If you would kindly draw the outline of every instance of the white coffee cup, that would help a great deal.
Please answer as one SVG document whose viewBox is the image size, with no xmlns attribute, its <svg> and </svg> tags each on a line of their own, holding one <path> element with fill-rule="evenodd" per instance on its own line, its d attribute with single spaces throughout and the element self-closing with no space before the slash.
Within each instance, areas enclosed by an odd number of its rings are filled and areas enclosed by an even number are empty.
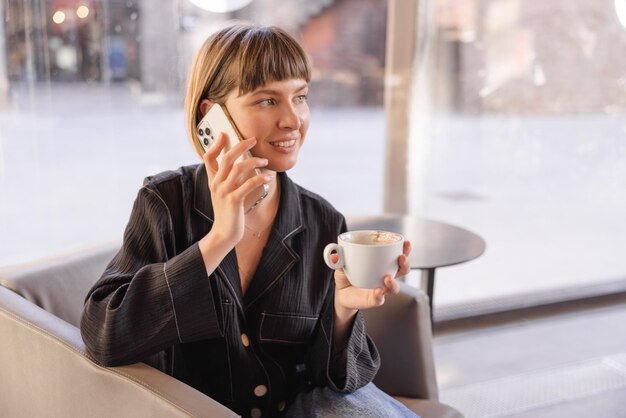
<svg viewBox="0 0 626 418">
<path fill-rule="evenodd" d="M 364 288 L 384 287 L 384 276 L 389 275 L 394 278 L 398 268 L 398 258 L 402 253 L 404 239 L 402 235 L 392 232 L 373 230 L 363 230 L 361 231 L 351 231 L 340 234 L 337 239 L 337 243 L 328 244 L 325 248 L 323 254 L 326 264 L 333 269 L 343 269 L 348 279 L 353 286 Z M 337 262 L 333 263 L 330 256 L 333 252 L 337 252 L 338 258 Z"/>
</svg>

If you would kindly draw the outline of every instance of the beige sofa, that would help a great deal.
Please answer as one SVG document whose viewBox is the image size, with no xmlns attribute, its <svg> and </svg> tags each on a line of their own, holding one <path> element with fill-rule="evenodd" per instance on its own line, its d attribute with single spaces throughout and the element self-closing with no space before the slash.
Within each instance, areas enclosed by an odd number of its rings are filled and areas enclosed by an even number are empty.
<svg viewBox="0 0 626 418">
<path fill-rule="evenodd" d="M 179 417 L 235 417 L 235 413 L 198 391 L 143 363 L 121 367 L 105 368 L 94 363 L 87 354 L 78 327 L 84 297 L 116 250 L 115 244 L 37 262 L 0 269 L 0 377 L 0 408 L 2 417 Z M 367 329 L 379 348 L 382 359 L 382 366 L 375 381 L 380 388 L 396 397 L 423 418 L 438 417 L 463 417 L 458 411 L 437 401 L 438 396 L 431 343 L 431 331 L 428 302 L 424 292 L 402 284 L 401 294 L 389 298 L 384 306 L 366 313 Z"/>
</svg>

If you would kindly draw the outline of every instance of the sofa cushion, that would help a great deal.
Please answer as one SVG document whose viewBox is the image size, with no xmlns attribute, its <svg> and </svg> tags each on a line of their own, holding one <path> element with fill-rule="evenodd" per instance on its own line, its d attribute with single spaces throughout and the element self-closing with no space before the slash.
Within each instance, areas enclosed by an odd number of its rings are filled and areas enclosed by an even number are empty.
<svg viewBox="0 0 626 418">
<path fill-rule="evenodd" d="M 432 340 L 430 314 L 427 296 L 421 290 L 403 283 L 399 283 L 401 291 L 396 295 L 387 295 L 385 304 L 377 308 L 364 311 L 367 332 L 378 348 L 383 366 L 374 380 L 375 384 L 384 391 L 395 396 L 401 396 L 412 398 L 438 400 L 438 393 L 432 346 Z"/>
<path fill-rule="evenodd" d="M 95 282 L 99 279 L 107 265 L 119 248 L 119 244 L 113 243 L 74 252 L 68 255 L 54 257 L 30 263 L 0 268 L 0 285 L 8 288 L 31 302 L 71 324 L 78 328 L 86 295 Z"/>
</svg>

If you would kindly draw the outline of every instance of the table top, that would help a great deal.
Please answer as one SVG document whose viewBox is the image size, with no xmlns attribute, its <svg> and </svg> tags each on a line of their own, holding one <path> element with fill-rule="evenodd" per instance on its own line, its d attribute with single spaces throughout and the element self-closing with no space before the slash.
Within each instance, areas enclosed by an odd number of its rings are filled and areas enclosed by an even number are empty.
<svg viewBox="0 0 626 418">
<path fill-rule="evenodd" d="M 411 242 L 412 249 L 409 258 L 411 268 L 418 269 L 436 268 L 458 264 L 472 260 L 482 255 L 486 247 L 485 241 L 478 235 L 465 229 L 446 223 L 428 219 L 410 216 L 378 215 L 380 216 L 356 216 L 347 218 L 348 230 L 360 230 L 369 229 L 384 230 L 399 233 Z"/>
</svg>

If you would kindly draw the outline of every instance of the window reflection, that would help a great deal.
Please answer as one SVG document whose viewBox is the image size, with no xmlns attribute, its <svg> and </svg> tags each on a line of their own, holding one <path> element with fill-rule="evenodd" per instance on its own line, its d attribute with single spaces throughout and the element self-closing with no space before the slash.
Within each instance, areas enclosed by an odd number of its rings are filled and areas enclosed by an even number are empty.
<svg viewBox="0 0 626 418">
<path fill-rule="evenodd" d="M 523 303 L 513 296 L 539 293 L 565 297 L 580 297 L 580 292 L 608 290 L 623 279 L 626 266 L 617 249 L 626 246 L 626 223 L 621 219 L 626 203 L 620 190 L 626 182 L 623 114 L 626 108 L 623 50 L 626 45 L 626 32 L 621 22 L 625 3 L 621 0 L 528 2 L 520 0 L 432 0 L 421 3 L 430 13 L 431 26 L 420 25 L 418 37 L 428 40 L 415 62 L 430 62 L 432 66 L 418 69 L 414 100 L 422 105 L 413 107 L 412 117 L 428 125 L 411 139 L 420 149 L 412 157 L 411 171 L 417 186 L 412 192 L 412 210 L 420 214 L 461 225 L 481 234 L 489 245 L 486 254 L 472 264 L 440 270 L 436 307 L 472 302 L 488 302 L 495 298 L 512 298 L 508 302 Z"/>
</svg>

